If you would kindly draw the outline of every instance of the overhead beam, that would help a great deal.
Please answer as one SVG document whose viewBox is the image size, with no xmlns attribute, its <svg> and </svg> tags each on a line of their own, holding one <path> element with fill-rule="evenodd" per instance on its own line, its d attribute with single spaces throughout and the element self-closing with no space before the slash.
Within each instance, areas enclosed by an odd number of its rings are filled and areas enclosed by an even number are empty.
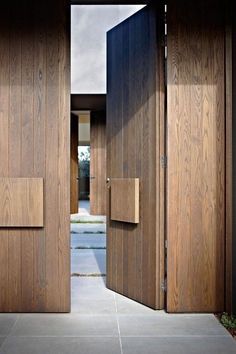
<svg viewBox="0 0 236 354">
<path fill-rule="evenodd" d="M 146 1 L 134 0 L 96 0 L 71 0 L 71 5 L 130 5 L 147 4 L 151 1 L 149 0 Z"/>
</svg>

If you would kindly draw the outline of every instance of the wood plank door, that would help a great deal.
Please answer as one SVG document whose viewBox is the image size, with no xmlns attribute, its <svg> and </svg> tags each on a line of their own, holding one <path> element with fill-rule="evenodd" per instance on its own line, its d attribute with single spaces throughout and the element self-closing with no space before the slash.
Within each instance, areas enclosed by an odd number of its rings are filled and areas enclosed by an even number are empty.
<svg viewBox="0 0 236 354">
<path fill-rule="evenodd" d="M 161 23 L 162 14 L 157 9 L 147 6 L 108 32 L 107 37 L 108 56 L 107 61 L 107 76 L 108 80 L 107 95 L 107 177 L 111 180 L 107 185 L 108 204 L 107 221 L 107 287 L 137 301 L 156 309 L 163 307 L 163 293 L 161 289 L 161 283 L 164 278 L 163 241 L 163 171 L 160 167 L 160 156 L 163 152 L 162 128 L 163 118 L 163 53 L 160 44 L 161 33 L 159 28 L 164 28 Z M 120 209 L 117 211 L 116 202 L 118 203 Z M 133 210 L 138 207 L 138 213 Z"/>
<path fill-rule="evenodd" d="M 199 1 L 193 4 L 183 0 L 177 3 L 173 0 L 168 7 L 168 83 L 167 90 L 168 120 L 167 138 L 168 142 L 167 197 L 167 237 L 168 241 L 167 278 L 167 311 L 172 312 L 219 312 L 224 310 L 225 256 L 225 113 L 224 54 L 224 11 L 217 1 Z"/>
<path fill-rule="evenodd" d="M 7 186 L 4 193 L 0 192 L 1 203 L 6 209 L 5 218 L 0 228 L 0 312 L 70 312 L 70 191 L 70 164 L 69 160 L 70 148 L 70 44 L 69 8 L 67 0 L 52 0 L 37 2 L 22 1 L 0 2 L 0 157 L 0 184 Z M 37 222 L 31 219 L 37 217 Z"/>
<path fill-rule="evenodd" d="M 78 154 L 78 146 L 79 142 L 78 137 L 79 123 L 78 116 L 74 114 L 71 114 L 71 146 L 70 167 L 70 214 L 74 214 L 78 213 L 79 203 L 79 190 L 78 175 L 79 171 Z"/>
<path fill-rule="evenodd" d="M 98 112 L 91 112 L 90 124 L 90 215 L 106 215 L 106 111 L 100 111 Z"/>
</svg>

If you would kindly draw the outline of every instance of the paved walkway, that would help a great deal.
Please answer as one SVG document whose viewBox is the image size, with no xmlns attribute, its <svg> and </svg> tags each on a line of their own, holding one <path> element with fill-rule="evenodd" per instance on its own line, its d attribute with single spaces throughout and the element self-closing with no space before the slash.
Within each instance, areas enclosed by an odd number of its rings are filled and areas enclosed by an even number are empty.
<svg viewBox="0 0 236 354">
<path fill-rule="evenodd" d="M 105 225 L 72 224 L 72 270 L 83 275 L 83 276 L 72 276 L 72 312 L 68 314 L 0 314 L 0 354 L 214 354 L 236 354 L 236 342 L 228 333 L 213 315 L 173 315 L 167 314 L 163 311 L 155 311 L 107 289 L 105 285 L 106 277 L 88 277 L 84 275 L 89 272 L 102 274 L 105 270 L 105 250 L 100 248 L 105 246 Z"/>
</svg>

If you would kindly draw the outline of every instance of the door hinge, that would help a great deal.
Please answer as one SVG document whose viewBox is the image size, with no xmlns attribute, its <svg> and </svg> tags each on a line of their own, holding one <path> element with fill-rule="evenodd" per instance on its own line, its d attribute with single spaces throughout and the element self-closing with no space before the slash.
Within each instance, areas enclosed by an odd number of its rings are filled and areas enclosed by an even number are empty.
<svg viewBox="0 0 236 354">
<path fill-rule="evenodd" d="M 161 283 L 161 289 L 163 292 L 167 292 L 167 279 L 165 278 Z"/>
<path fill-rule="evenodd" d="M 161 158 L 161 164 L 162 168 L 166 168 L 167 166 L 167 156 L 166 155 L 162 155 Z"/>
<path fill-rule="evenodd" d="M 168 244 L 168 242 L 166 238 L 165 243 L 165 247 L 167 250 Z"/>
</svg>

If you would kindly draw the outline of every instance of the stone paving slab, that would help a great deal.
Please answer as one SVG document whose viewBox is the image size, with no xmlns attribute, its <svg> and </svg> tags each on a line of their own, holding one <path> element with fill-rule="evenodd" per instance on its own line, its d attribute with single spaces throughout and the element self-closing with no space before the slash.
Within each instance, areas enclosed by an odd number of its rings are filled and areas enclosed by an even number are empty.
<svg viewBox="0 0 236 354">
<path fill-rule="evenodd" d="M 106 280 L 105 277 L 72 277 L 71 281 L 72 285 L 72 298 L 88 299 L 87 300 L 89 303 L 94 302 L 97 300 L 107 300 L 114 299 L 114 292 L 106 288 L 105 284 Z"/>
<path fill-rule="evenodd" d="M 87 250 L 71 250 L 71 273 L 86 274 L 105 274 L 106 272 L 106 250 L 102 250 L 91 249 Z"/>
<path fill-rule="evenodd" d="M 106 224 L 97 224 L 75 223 L 71 223 L 71 232 L 74 233 L 106 233 Z"/>
<path fill-rule="evenodd" d="M 94 315 L 72 314 L 48 314 L 21 314 L 12 329 L 10 333 L 11 336 L 46 336 L 66 336 L 64 337 L 72 336 L 76 337 L 81 336 L 117 336 L 119 335 L 118 331 L 117 320 L 114 315 Z"/>
<path fill-rule="evenodd" d="M 56 337 L 9 337 L 4 344 L 1 351 L 0 349 L 0 354 L 121 354 L 119 338 L 117 337 L 84 337 L 76 338 L 62 337 L 64 338 Z"/>
<path fill-rule="evenodd" d="M 214 315 L 208 314 L 187 315 L 181 314 L 168 314 L 163 311 L 155 311 L 113 292 L 105 287 L 105 278 L 101 277 L 97 278 L 72 278 L 72 314 L 0 314 L 0 328 L 4 334 L 0 338 L 0 354 L 96 354 L 231 354 L 236 353 L 236 342 L 216 319 Z"/>
<path fill-rule="evenodd" d="M 122 337 L 121 340 L 122 344 L 123 354 L 142 354 L 146 353 L 151 354 L 236 354 L 236 341 L 229 337 L 180 337 L 176 338 L 170 337 L 159 338 L 147 337 Z"/>
<path fill-rule="evenodd" d="M 18 317 L 18 315 L 16 314 L 0 314 L 0 336 L 4 336 L 9 334 L 16 321 Z"/>
<path fill-rule="evenodd" d="M 100 247 L 102 248 L 106 248 L 106 235 L 104 234 L 71 234 L 71 245 L 72 249 L 74 249 L 80 247 L 87 247 L 91 248 L 95 247 L 96 248 Z"/>
<path fill-rule="evenodd" d="M 98 215 L 93 215 L 95 216 L 89 215 L 83 215 L 77 214 L 73 214 L 71 217 L 71 221 L 89 221 L 93 222 L 95 221 L 104 222 L 105 224 L 106 220 L 106 216 Z"/>
<path fill-rule="evenodd" d="M 197 336 L 228 336 L 228 332 L 226 330 L 213 315 L 193 315 L 171 314 L 166 313 L 158 317 L 158 310 L 155 315 L 149 315 L 145 314 L 141 315 L 119 315 L 118 318 L 121 336 Z"/>
</svg>

